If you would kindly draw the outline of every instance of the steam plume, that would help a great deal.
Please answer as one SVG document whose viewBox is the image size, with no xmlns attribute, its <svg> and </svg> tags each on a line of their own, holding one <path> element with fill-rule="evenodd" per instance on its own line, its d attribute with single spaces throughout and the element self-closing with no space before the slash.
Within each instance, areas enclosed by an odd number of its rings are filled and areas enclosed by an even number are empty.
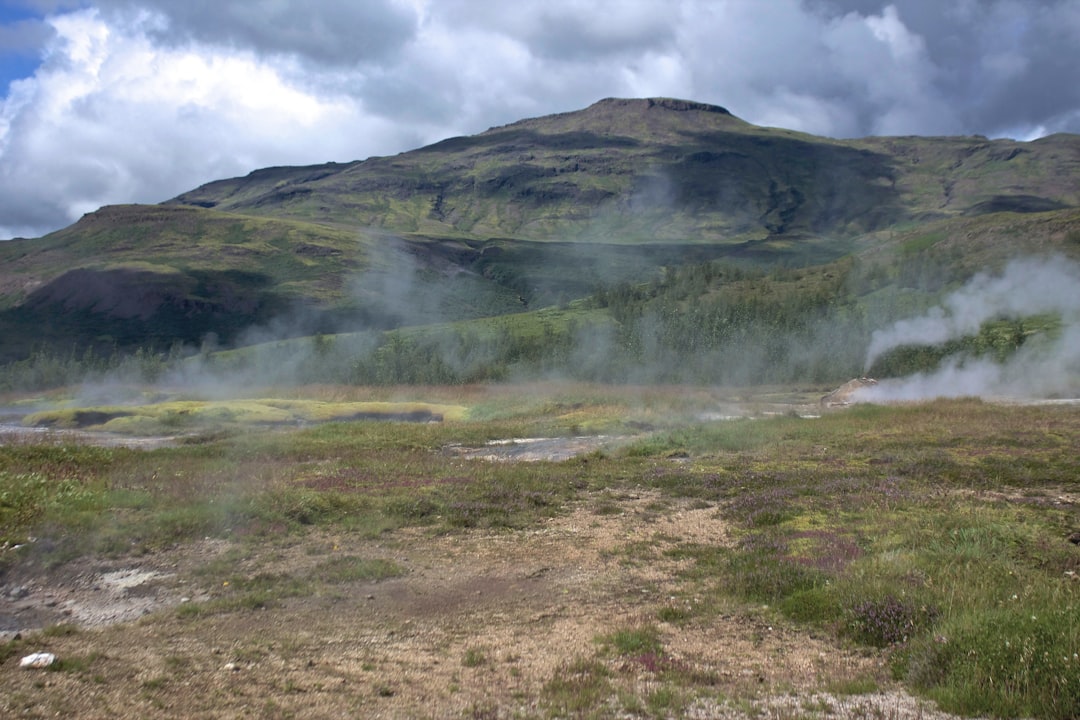
<svg viewBox="0 0 1080 720">
<path fill-rule="evenodd" d="M 976 334 L 984 323 L 996 319 L 1019 319 L 1045 313 L 1059 315 L 1062 325 L 1060 336 L 1051 342 L 1025 344 L 1004 363 L 961 357 L 950 358 L 932 373 L 920 373 L 906 378 L 882 381 L 857 393 L 860 400 L 910 400 L 935 397 L 982 396 L 1045 397 L 1077 391 L 1080 374 L 1080 265 L 1057 255 L 1046 259 L 1023 259 L 1010 262 L 1000 275 L 979 274 L 922 317 L 899 321 L 889 328 L 873 332 L 867 355 L 866 369 L 885 352 L 906 345 L 936 345 Z"/>
</svg>

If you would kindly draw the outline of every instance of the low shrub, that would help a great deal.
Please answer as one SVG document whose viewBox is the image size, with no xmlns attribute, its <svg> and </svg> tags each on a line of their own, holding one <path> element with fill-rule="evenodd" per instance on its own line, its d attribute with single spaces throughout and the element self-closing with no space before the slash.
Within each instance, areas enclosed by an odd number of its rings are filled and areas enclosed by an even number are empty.
<svg viewBox="0 0 1080 720">
<path fill-rule="evenodd" d="M 853 638 L 862 643 L 877 647 L 884 647 L 903 643 L 931 628 L 940 615 L 939 609 L 931 605 L 920 604 L 912 600 L 897 598 L 891 594 L 879 599 L 861 601 L 849 609 L 849 617 L 848 629 Z"/>
</svg>

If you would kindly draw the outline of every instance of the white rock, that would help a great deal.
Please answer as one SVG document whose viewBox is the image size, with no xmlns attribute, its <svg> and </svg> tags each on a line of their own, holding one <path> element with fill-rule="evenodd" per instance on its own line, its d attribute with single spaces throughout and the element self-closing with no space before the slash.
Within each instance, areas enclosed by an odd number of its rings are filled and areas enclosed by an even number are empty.
<svg viewBox="0 0 1080 720">
<path fill-rule="evenodd" d="M 23 657 L 20 662 L 20 667 L 28 669 L 41 669 L 46 668 L 53 664 L 56 660 L 56 655 L 49 653 L 39 652 Z"/>
</svg>

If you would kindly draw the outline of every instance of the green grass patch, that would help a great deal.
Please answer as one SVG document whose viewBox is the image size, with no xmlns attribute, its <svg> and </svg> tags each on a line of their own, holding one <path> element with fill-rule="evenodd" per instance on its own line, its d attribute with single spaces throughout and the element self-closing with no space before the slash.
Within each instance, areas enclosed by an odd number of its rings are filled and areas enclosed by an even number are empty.
<svg viewBox="0 0 1080 720">
<path fill-rule="evenodd" d="M 488 663 L 488 659 L 487 655 L 482 648 L 474 647 L 469 647 L 464 653 L 462 659 L 462 666 L 468 668 L 476 668 L 484 665 Z"/>
<path fill-rule="evenodd" d="M 320 563 L 310 571 L 308 577 L 312 580 L 328 584 L 340 584 L 363 581 L 376 581 L 405 575 L 405 569 L 393 561 L 377 558 L 366 558 L 350 555 L 344 555 L 331 558 Z"/>
<path fill-rule="evenodd" d="M 660 639 L 659 629 L 651 625 L 624 628 L 598 637 L 594 640 L 606 651 L 625 656 L 632 656 L 650 654 L 662 654 L 663 646 Z"/>
<path fill-rule="evenodd" d="M 94 665 L 105 656 L 99 652 L 90 652 L 90 653 L 79 655 L 69 655 L 59 658 L 52 664 L 48 666 L 47 670 L 51 672 L 57 672 L 81 674 L 89 672 Z"/>
<path fill-rule="evenodd" d="M 992 714 L 1005 717 L 1074 718 L 1080 714 L 1080 608 L 1076 591 L 972 612 L 959 613 L 941 623 L 933 637 L 920 638 L 896 663 L 898 674 L 913 685 L 925 691 L 948 711 L 964 714 Z"/>
<path fill-rule="evenodd" d="M 1077 632 L 1077 585 L 1072 579 L 1080 569 L 1078 549 L 1064 539 L 1076 525 L 1075 512 L 1055 498 L 1075 491 L 1078 415 L 1071 409 L 1002 408 L 969 400 L 904 407 L 861 407 L 806 423 L 780 417 L 754 421 L 761 442 L 732 442 L 731 427 L 693 430 L 643 454 L 662 461 L 674 446 L 696 461 L 696 472 L 663 470 L 650 485 L 673 496 L 711 498 L 738 532 L 731 547 L 679 544 L 664 554 L 671 559 L 693 561 L 683 569 L 684 594 L 704 595 L 706 601 L 694 607 L 695 620 L 727 606 L 709 601 L 709 593 L 770 606 L 795 622 L 820 628 L 863 646 L 887 649 L 898 677 L 956 713 L 1063 719 L 1075 715 Z M 678 620 L 681 613 L 665 607 L 659 616 Z"/>
<path fill-rule="evenodd" d="M 600 718 L 607 716 L 603 703 L 616 692 L 611 680 L 611 673 L 603 663 L 595 659 L 579 658 L 557 669 L 550 680 L 543 686 L 542 699 L 549 712 L 555 717 Z"/>
<path fill-rule="evenodd" d="M 829 681 L 824 688 L 826 692 L 839 696 L 849 696 L 866 695 L 878 692 L 881 688 L 879 681 L 873 677 L 863 676 L 854 677 Z"/>
<path fill-rule="evenodd" d="M 939 242 L 945 239 L 946 235 L 942 232 L 932 232 L 905 240 L 900 246 L 900 253 L 907 255 L 911 255 L 926 251 L 933 247 Z"/>
</svg>

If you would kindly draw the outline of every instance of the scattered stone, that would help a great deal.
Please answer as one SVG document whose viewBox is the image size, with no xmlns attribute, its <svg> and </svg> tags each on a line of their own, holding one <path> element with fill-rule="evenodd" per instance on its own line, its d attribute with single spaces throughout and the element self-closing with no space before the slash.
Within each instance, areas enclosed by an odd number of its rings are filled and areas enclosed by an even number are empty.
<svg viewBox="0 0 1080 720">
<path fill-rule="evenodd" d="M 9 597 L 14 600 L 18 600 L 23 599 L 30 595 L 31 591 L 25 586 L 19 586 L 9 591 Z"/>
<path fill-rule="evenodd" d="M 39 652 L 23 657 L 20 662 L 20 667 L 26 669 L 43 669 L 52 665 L 56 660 L 56 656 L 51 653 Z"/>
</svg>

